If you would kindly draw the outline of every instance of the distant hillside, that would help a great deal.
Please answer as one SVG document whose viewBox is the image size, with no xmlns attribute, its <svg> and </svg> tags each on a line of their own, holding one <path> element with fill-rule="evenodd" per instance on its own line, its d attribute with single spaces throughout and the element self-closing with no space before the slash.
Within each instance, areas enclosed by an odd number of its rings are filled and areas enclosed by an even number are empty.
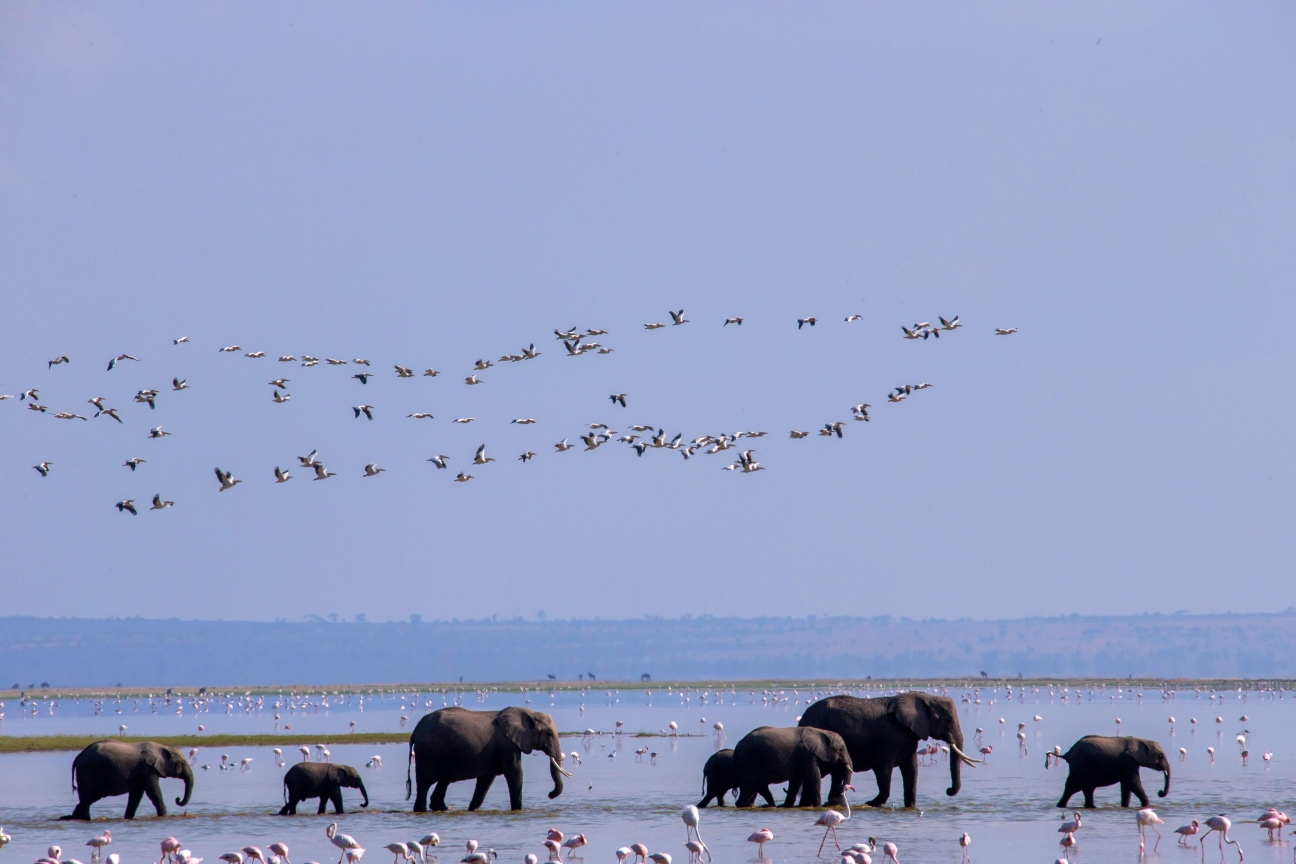
<svg viewBox="0 0 1296 864">
<path fill-rule="evenodd" d="M 1155 615 L 1120 617 L 1057 617 L 994 621 L 875 618 L 703 618 L 570 621 L 331 622 L 281 623 L 123 619 L 0 618 L 0 686 L 48 682 L 57 687 L 104 686 L 320 684 L 532 680 L 552 674 L 565 681 L 590 672 L 600 679 L 637 680 L 645 672 L 659 679 L 931 677 L 1002 676 L 1296 677 L 1296 611 L 1275 614 Z"/>
</svg>

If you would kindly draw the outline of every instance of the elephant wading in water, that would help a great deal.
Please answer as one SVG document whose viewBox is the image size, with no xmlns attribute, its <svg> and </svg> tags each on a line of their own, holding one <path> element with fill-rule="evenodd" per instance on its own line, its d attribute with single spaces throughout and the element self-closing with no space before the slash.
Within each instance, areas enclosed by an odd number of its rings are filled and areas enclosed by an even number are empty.
<svg viewBox="0 0 1296 864">
<path fill-rule="evenodd" d="M 1157 794 L 1163 798 L 1168 795 L 1171 777 L 1169 762 L 1161 745 L 1153 741 L 1132 737 L 1086 736 L 1078 741 L 1064 754 L 1046 753 L 1046 769 L 1051 759 L 1059 759 L 1068 762 L 1069 771 L 1058 807 L 1067 807 L 1070 799 L 1076 792 L 1084 792 L 1085 808 L 1094 808 L 1094 791 L 1098 787 L 1120 784 L 1121 807 L 1130 806 L 1131 793 L 1137 797 L 1142 807 L 1149 806 L 1149 800 L 1140 779 L 1140 768 L 1147 768 L 1165 773 L 1164 786 Z"/>
<path fill-rule="evenodd" d="M 707 760 L 704 767 L 704 798 L 695 806 L 705 809 L 714 798 L 719 806 L 725 806 L 725 796 L 729 791 L 738 787 L 734 766 L 734 750 L 731 748 L 718 751 Z"/>
<path fill-rule="evenodd" d="M 366 789 L 358 771 L 353 767 L 337 763 L 303 762 L 293 766 L 286 772 L 283 781 L 285 803 L 278 815 L 296 815 L 298 803 L 306 799 L 319 798 L 318 814 L 325 814 L 328 803 L 332 802 L 335 814 L 344 813 L 341 788 L 357 788 L 363 796 L 362 808 L 368 806 L 369 801 Z"/>
<path fill-rule="evenodd" d="M 128 795 L 125 819 L 134 818 L 142 797 L 146 795 L 160 818 L 168 814 L 159 783 L 160 778 L 178 778 L 184 781 L 184 794 L 174 802 L 182 808 L 189 803 L 194 781 L 192 768 L 181 750 L 151 742 L 132 743 L 110 740 L 102 740 L 89 745 L 76 756 L 72 765 L 72 784 L 79 797 L 79 803 L 67 819 L 90 820 L 90 806 L 104 797 Z"/>
<path fill-rule="evenodd" d="M 513 706 L 499 711 L 473 711 L 457 707 L 449 707 L 424 715 L 410 736 L 410 757 L 418 781 L 413 812 L 427 812 L 427 793 L 433 786 L 431 810 L 446 811 L 445 796 L 448 784 L 475 778 L 476 786 L 468 810 L 478 810 L 496 775 L 504 775 L 509 790 L 511 810 L 521 810 L 523 777 L 521 756 L 538 750 L 548 755 L 554 788 L 548 795 L 551 800 L 563 792 L 563 776 L 572 776 L 560 766 L 564 759 L 556 727 L 550 715 Z M 411 783 L 407 764 L 407 800 L 411 793 Z"/>
<path fill-rule="evenodd" d="M 739 790 L 736 807 L 751 807 L 759 793 L 771 807 L 774 801 L 769 789 L 771 783 L 788 783 L 784 807 L 793 807 L 800 791 L 800 806 L 821 806 L 821 781 L 825 771 L 832 776 L 829 804 L 845 804 L 844 791 L 852 776 L 852 761 L 844 741 L 836 733 L 819 729 L 795 727 L 790 728 L 758 727 L 739 741 L 733 751 L 734 774 Z"/>
<path fill-rule="evenodd" d="M 918 758 L 917 751 L 918 741 L 926 739 L 942 740 L 949 745 L 951 782 L 945 793 L 952 797 L 961 790 L 961 768 L 963 764 L 974 765 L 977 761 L 963 753 L 964 740 L 955 704 L 950 698 L 913 691 L 890 697 L 862 698 L 850 696 L 833 696 L 821 700 L 808 707 L 799 721 L 800 726 L 830 730 L 840 735 L 846 744 L 856 771 L 873 770 L 878 786 L 878 795 L 866 804 L 880 807 L 889 799 L 893 768 L 899 767 L 903 784 L 904 807 L 916 807 Z"/>
</svg>

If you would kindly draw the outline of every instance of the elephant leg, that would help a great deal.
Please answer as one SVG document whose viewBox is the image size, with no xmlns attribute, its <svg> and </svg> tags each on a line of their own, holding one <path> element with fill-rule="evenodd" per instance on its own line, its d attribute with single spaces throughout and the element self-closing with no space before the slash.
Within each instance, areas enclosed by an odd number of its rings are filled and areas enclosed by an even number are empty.
<svg viewBox="0 0 1296 864">
<path fill-rule="evenodd" d="M 910 755 L 908 759 L 902 760 L 899 766 L 902 781 L 904 808 L 914 808 L 916 804 L 916 789 L 918 773 L 918 758 L 916 752 Z"/>
<path fill-rule="evenodd" d="M 1131 778 L 1128 787 L 1139 800 L 1141 807 L 1145 808 L 1149 806 L 1149 799 L 1143 786 L 1139 774 L 1136 772 Z M 1128 806 L 1128 800 L 1126 800 L 1124 805 Z M 1125 797 L 1128 799 L 1128 793 Z"/>
<path fill-rule="evenodd" d="M 148 778 L 144 789 L 145 793 L 155 809 L 157 816 L 162 817 L 167 816 L 167 810 L 161 789 L 159 779 L 154 776 Z"/>
<path fill-rule="evenodd" d="M 477 778 L 475 789 L 468 807 L 468 811 L 474 811 L 480 808 L 486 795 L 491 787 L 495 778 L 491 773 Z M 520 801 L 518 806 L 512 809 L 520 809 Z M 512 788 L 510 788 L 510 794 L 512 798 Z"/>
<path fill-rule="evenodd" d="M 768 807 L 776 807 L 775 801 L 768 785 L 763 787 L 759 787 L 757 791 L 766 802 Z"/>
<path fill-rule="evenodd" d="M 416 779 L 417 785 L 413 812 L 419 813 L 428 811 L 427 800 L 428 793 L 431 786 L 431 781 L 423 777 L 421 773 Z"/>
<path fill-rule="evenodd" d="M 92 799 L 88 797 L 80 798 L 80 799 L 70 818 L 76 820 L 81 820 L 88 821 L 92 818 L 90 812 L 90 807 L 96 799 Z"/>
<path fill-rule="evenodd" d="M 327 806 L 329 802 L 329 794 L 327 789 L 321 789 L 319 796 L 319 802 L 317 811 L 317 815 L 324 815 L 327 811 Z"/>
<path fill-rule="evenodd" d="M 126 819 L 133 819 L 135 816 L 140 803 L 143 797 L 143 789 L 138 787 L 128 793 L 127 805 L 124 817 Z"/>
<path fill-rule="evenodd" d="M 1083 789 L 1084 799 L 1085 803 L 1084 805 L 1086 809 L 1094 809 L 1096 806 L 1094 802 L 1094 792 L 1096 787 L 1088 786 Z"/>
<path fill-rule="evenodd" d="M 515 753 L 511 761 L 506 764 L 502 772 L 509 790 L 510 804 L 511 809 L 517 811 L 522 809 L 523 770 L 520 753 Z M 489 788 L 490 783 L 489 779 L 485 788 Z"/>
<path fill-rule="evenodd" d="M 800 807 L 819 807 L 822 803 L 822 775 L 817 763 L 812 760 L 813 764 L 807 766 L 800 781 L 801 790 Z"/>
<path fill-rule="evenodd" d="M 746 788 L 740 788 L 739 793 L 736 799 L 735 807 L 740 808 L 747 808 L 753 806 L 757 792 L 750 787 Z"/>
<path fill-rule="evenodd" d="M 874 771 L 879 793 L 875 798 L 867 802 L 868 806 L 879 807 L 885 804 L 889 797 L 893 766 L 889 764 L 875 766 Z"/>
<path fill-rule="evenodd" d="M 295 807 L 291 803 L 286 802 L 278 813 L 279 816 L 285 816 L 295 814 Z"/>
<path fill-rule="evenodd" d="M 446 811 L 448 808 L 445 801 L 445 798 L 449 782 L 445 780 L 438 780 L 432 791 L 431 802 L 431 810 L 436 811 Z"/>
<path fill-rule="evenodd" d="M 1065 781 L 1063 793 L 1056 806 L 1060 808 L 1065 808 L 1069 805 L 1069 800 L 1079 791 L 1079 787 L 1069 775 Z"/>
<path fill-rule="evenodd" d="M 329 799 L 333 805 L 335 814 L 340 814 L 344 813 L 343 800 L 341 787 L 335 787 L 332 791 Z"/>
</svg>

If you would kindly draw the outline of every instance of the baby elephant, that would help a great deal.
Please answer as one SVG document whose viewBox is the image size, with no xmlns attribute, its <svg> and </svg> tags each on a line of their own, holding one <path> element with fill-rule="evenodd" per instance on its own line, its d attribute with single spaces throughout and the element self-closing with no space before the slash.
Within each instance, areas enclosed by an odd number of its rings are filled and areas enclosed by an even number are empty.
<svg viewBox="0 0 1296 864">
<path fill-rule="evenodd" d="M 706 808 L 713 798 L 719 806 L 725 806 L 725 796 L 729 791 L 738 787 L 734 766 L 734 750 L 730 748 L 717 751 L 707 761 L 704 767 L 704 798 L 696 805 L 700 808 Z"/>
<path fill-rule="evenodd" d="M 304 762 L 292 766 L 286 773 L 283 780 L 285 804 L 278 815 L 295 815 L 298 803 L 304 799 L 319 798 L 318 814 L 324 814 L 330 800 L 337 815 L 344 812 L 341 788 L 346 787 L 359 789 L 364 799 L 360 807 L 367 807 L 369 802 L 366 789 L 358 771 L 353 767 L 336 763 Z"/>
</svg>

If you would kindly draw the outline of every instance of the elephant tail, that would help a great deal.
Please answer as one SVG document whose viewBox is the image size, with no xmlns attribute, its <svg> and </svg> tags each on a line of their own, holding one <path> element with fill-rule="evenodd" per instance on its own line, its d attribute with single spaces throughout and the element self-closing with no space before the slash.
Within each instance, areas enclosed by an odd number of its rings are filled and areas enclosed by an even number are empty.
<svg viewBox="0 0 1296 864">
<path fill-rule="evenodd" d="M 284 803 L 287 804 L 288 802 L 288 786 L 287 775 L 285 774 L 283 781 L 283 791 Z"/>
<path fill-rule="evenodd" d="M 414 758 L 414 746 L 411 740 L 409 747 L 409 755 L 407 761 L 406 796 L 406 800 L 410 799 L 412 795 L 411 770 Z"/>
<path fill-rule="evenodd" d="M 74 760 L 71 770 L 71 786 L 73 791 L 78 791 L 77 778 L 76 774 L 77 766 L 76 760 Z"/>
</svg>

